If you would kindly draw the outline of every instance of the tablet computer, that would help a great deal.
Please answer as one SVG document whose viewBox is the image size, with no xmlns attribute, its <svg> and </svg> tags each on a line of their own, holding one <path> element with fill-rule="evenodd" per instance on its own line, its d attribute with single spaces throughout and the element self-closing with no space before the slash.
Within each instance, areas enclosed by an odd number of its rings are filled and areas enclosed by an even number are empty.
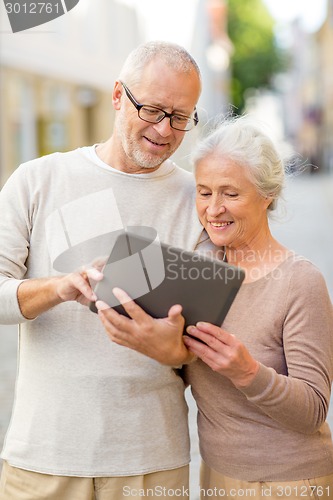
<svg viewBox="0 0 333 500">
<path fill-rule="evenodd" d="M 183 308 L 183 315 L 185 319 L 185 326 L 194 324 L 199 321 L 207 321 L 220 327 L 238 291 L 245 276 L 243 270 L 216 259 L 205 256 L 199 253 L 185 251 L 159 242 L 156 231 L 152 228 L 145 228 L 145 231 L 133 232 L 124 231 L 119 234 L 103 270 L 104 279 L 96 285 L 94 290 L 99 300 L 103 301 L 121 313 L 127 315 L 124 309 L 112 293 L 113 287 L 118 287 L 126 291 L 130 297 L 148 313 L 155 318 L 166 317 L 171 306 L 175 304 L 181 304 Z M 93 312 L 97 312 L 95 303 L 91 303 L 90 308 Z"/>
</svg>

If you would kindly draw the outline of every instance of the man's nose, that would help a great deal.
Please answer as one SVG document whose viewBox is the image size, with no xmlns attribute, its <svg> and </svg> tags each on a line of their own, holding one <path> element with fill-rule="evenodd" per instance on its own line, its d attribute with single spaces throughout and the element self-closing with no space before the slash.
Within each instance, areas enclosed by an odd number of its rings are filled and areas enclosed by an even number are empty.
<svg viewBox="0 0 333 500">
<path fill-rule="evenodd" d="M 162 137 L 166 137 L 170 135 L 172 133 L 172 129 L 170 119 L 170 117 L 165 116 L 161 121 L 153 125 L 155 129 Z"/>
</svg>

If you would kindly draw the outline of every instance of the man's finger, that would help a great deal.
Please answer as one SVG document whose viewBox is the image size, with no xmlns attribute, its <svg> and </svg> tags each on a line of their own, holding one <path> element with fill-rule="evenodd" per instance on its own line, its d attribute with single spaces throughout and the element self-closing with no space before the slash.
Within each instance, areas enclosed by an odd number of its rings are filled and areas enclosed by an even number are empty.
<svg viewBox="0 0 333 500">
<path fill-rule="evenodd" d="M 88 278 L 93 280 L 96 281 L 101 281 L 103 278 L 104 277 L 102 272 L 99 270 L 95 268 L 90 268 L 86 270 L 86 274 Z"/>
<path fill-rule="evenodd" d="M 168 321 L 174 325 L 178 325 L 180 322 L 184 323 L 184 319 L 181 313 L 182 313 L 182 306 L 178 304 L 176 304 L 171 307 L 168 312 Z"/>
<path fill-rule="evenodd" d="M 119 288 L 113 288 L 112 292 L 119 301 L 123 307 L 130 317 L 138 322 L 140 322 L 147 318 L 148 316 L 142 308 L 132 300 L 130 296 L 123 290 Z"/>
<path fill-rule="evenodd" d="M 100 300 L 96 301 L 96 304 L 95 304 L 98 311 L 101 311 L 109 309 L 111 307 L 108 304 Z"/>
<path fill-rule="evenodd" d="M 105 302 L 101 301 L 97 301 L 96 306 L 98 310 L 101 314 L 101 317 L 106 319 L 109 324 L 120 333 L 126 334 L 131 331 L 131 326 L 133 322 L 131 319 L 119 313 L 114 309 L 108 306 Z"/>
<path fill-rule="evenodd" d="M 95 293 L 90 286 L 84 277 L 80 274 L 77 274 L 77 273 L 72 275 L 72 286 L 73 286 L 85 297 L 90 301 L 94 301 L 98 298 L 97 297 Z"/>
<path fill-rule="evenodd" d="M 168 317 L 170 318 L 179 317 L 177 316 L 181 315 L 182 310 L 182 306 L 178 304 L 172 306 L 171 307 L 168 312 Z"/>
<path fill-rule="evenodd" d="M 109 337 L 112 341 L 117 343 L 121 345 L 127 346 L 126 337 L 128 336 L 127 332 L 123 331 L 113 324 L 105 314 L 101 314 L 100 317 L 102 323 Z"/>
</svg>

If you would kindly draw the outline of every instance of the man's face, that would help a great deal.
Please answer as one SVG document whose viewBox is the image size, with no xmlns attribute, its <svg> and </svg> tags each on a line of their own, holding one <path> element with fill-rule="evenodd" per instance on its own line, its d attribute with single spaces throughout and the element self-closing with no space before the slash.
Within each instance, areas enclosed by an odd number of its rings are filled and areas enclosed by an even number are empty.
<svg viewBox="0 0 333 500">
<path fill-rule="evenodd" d="M 168 158 L 172 155 L 182 142 L 185 133 L 171 128 L 169 118 L 164 118 L 161 122 L 156 124 L 145 122 L 138 117 L 138 112 L 126 95 L 121 83 L 117 83 L 113 94 L 118 93 L 119 97 L 118 114 L 115 128 L 117 151 L 120 155 L 122 162 L 121 170 L 131 173 L 138 173 L 149 170 L 155 170 Z M 197 75 L 194 70 L 189 73 L 180 73 L 172 70 L 159 61 L 153 61 L 146 67 L 139 84 L 133 85 L 128 84 L 129 89 L 139 104 L 155 106 L 169 113 L 176 113 L 188 116 L 192 115 L 200 93 L 200 83 Z"/>
</svg>

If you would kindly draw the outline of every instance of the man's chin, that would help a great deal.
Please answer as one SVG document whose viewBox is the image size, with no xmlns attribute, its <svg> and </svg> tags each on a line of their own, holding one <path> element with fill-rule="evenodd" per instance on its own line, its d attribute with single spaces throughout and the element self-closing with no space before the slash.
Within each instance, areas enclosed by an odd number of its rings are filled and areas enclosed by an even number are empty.
<svg viewBox="0 0 333 500">
<path fill-rule="evenodd" d="M 172 155 L 170 154 L 166 154 L 162 156 L 158 156 L 149 154 L 142 154 L 138 153 L 140 154 L 135 155 L 135 163 L 143 169 L 145 169 L 149 170 L 158 168 L 165 161 Z"/>
</svg>

